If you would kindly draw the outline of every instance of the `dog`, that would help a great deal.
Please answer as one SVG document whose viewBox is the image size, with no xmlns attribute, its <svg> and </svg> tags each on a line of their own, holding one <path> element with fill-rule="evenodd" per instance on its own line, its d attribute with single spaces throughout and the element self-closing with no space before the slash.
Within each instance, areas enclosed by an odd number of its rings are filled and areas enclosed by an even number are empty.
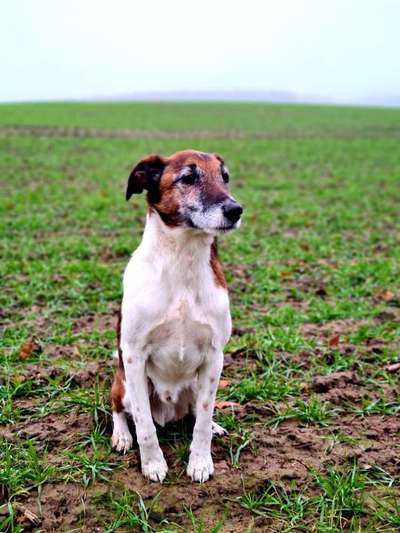
<svg viewBox="0 0 400 533">
<path fill-rule="evenodd" d="M 154 422 L 162 426 L 168 422 L 178 420 L 191 413 L 195 418 L 187 474 L 193 481 L 204 482 L 212 476 L 214 469 L 211 454 L 212 433 L 222 434 L 225 430 L 213 422 L 213 413 L 217 389 L 223 365 L 223 349 L 231 334 L 231 320 L 228 294 L 223 272 L 217 256 L 216 237 L 239 227 L 243 208 L 228 193 L 229 172 L 220 155 L 191 150 L 184 150 L 167 157 L 152 154 L 139 162 L 133 169 L 128 179 L 126 199 L 147 190 L 148 211 L 142 241 L 131 257 L 123 276 L 123 295 L 118 332 L 118 349 L 119 367 L 114 378 L 111 395 L 113 424 L 112 445 L 115 450 L 126 454 L 133 441 L 127 422 L 127 415 L 131 415 L 135 425 L 143 475 L 151 480 L 162 482 L 166 476 L 168 468 L 158 441 Z"/>
</svg>

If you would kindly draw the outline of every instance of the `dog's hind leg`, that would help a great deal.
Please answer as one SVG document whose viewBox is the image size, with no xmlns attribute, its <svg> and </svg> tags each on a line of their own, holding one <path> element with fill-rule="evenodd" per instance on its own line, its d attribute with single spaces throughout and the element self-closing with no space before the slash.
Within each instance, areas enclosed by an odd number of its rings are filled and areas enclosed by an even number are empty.
<svg viewBox="0 0 400 533">
<path fill-rule="evenodd" d="M 128 427 L 126 416 L 124 411 L 119 412 L 113 411 L 112 415 L 113 417 L 113 425 L 112 444 L 113 448 L 117 451 L 125 454 L 132 447 L 133 439 Z"/>
<path fill-rule="evenodd" d="M 128 427 L 126 415 L 124 408 L 125 385 L 124 384 L 124 371 L 120 368 L 116 372 L 112 386 L 111 397 L 112 401 L 113 431 L 112 438 L 112 445 L 115 450 L 119 452 L 125 453 L 132 447 L 133 439 Z"/>
</svg>

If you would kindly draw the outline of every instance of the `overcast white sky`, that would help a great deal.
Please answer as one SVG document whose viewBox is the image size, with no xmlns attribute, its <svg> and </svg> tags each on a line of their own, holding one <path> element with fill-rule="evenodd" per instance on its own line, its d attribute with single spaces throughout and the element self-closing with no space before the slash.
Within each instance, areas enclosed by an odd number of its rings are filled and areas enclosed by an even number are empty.
<svg viewBox="0 0 400 533">
<path fill-rule="evenodd" d="M 114 98 L 144 92 L 222 90 L 266 91 L 273 90 L 290 91 L 303 96 L 317 95 L 331 101 L 360 103 L 369 100 L 400 99 L 400 0 L 203 0 L 195 2 L 188 0 L 4 0 L 1 4 L 0 35 L 0 101 L 9 101 L 88 98 L 101 96 Z"/>
</svg>

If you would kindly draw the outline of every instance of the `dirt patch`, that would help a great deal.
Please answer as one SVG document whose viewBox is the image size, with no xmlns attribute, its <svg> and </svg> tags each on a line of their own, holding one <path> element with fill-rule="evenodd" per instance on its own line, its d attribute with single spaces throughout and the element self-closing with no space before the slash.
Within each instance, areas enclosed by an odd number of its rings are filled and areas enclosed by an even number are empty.
<svg viewBox="0 0 400 533">
<path fill-rule="evenodd" d="M 356 320 L 352 319 L 327 321 L 323 323 L 307 323 L 300 326 L 299 331 L 305 339 L 311 341 L 312 349 L 298 353 L 293 356 L 293 361 L 307 366 L 311 363 L 313 358 L 321 359 L 329 366 L 335 362 L 335 352 L 339 352 L 342 355 L 352 357 L 354 369 L 358 367 L 358 361 L 368 363 L 372 363 L 378 360 L 380 365 L 382 365 L 380 356 L 388 346 L 395 350 L 398 346 L 398 341 L 388 341 L 378 336 L 367 336 L 355 344 L 351 342 L 351 335 L 356 334 L 358 330 L 364 326 L 372 328 L 381 322 L 380 318 L 370 319 Z"/>
<path fill-rule="evenodd" d="M 229 450 L 236 452 L 241 442 L 230 436 L 219 438 L 213 443 L 213 453 L 215 465 L 215 476 L 207 484 L 201 485 L 189 482 L 185 474 L 185 463 L 176 459 L 176 452 L 171 444 L 161 444 L 170 467 L 168 479 L 172 483 L 161 485 L 144 480 L 140 472 L 139 453 L 136 445 L 127 456 L 111 455 L 110 460 L 123 467 L 112 471 L 109 476 L 113 489 L 105 483 L 98 483 L 86 490 L 76 484 L 45 483 L 40 496 L 40 507 L 36 495 L 19 499 L 21 505 L 40 517 L 40 528 L 45 531 L 64 531 L 84 526 L 80 531 L 95 531 L 95 527 L 102 527 L 111 520 L 112 513 L 105 503 L 104 497 L 110 489 L 121 493 L 126 490 L 139 493 L 148 504 L 156 497 L 157 505 L 151 518 L 156 523 L 165 518 L 188 526 L 188 532 L 192 529 L 187 517 L 183 514 L 184 506 L 189 506 L 206 525 L 214 526 L 217 520 L 226 515 L 222 531 L 242 531 L 251 523 L 254 531 L 280 531 L 280 523 L 265 517 L 258 518 L 241 508 L 238 503 L 244 492 L 257 492 L 271 481 L 287 487 L 294 483 L 298 487 L 309 487 L 314 481 L 314 471 L 324 472 L 328 464 L 340 468 L 347 468 L 356 460 L 362 468 L 367 470 L 378 466 L 394 476 L 400 475 L 400 462 L 396 445 L 400 431 L 400 418 L 394 417 L 370 416 L 365 418 L 347 417 L 335 418 L 329 428 L 305 425 L 293 420 L 285 422 L 275 429 L 258 424 L 253 425 L 249 434 L 250 442 L 240 451 L 238 465 L 232 465 Z M 90 425 L 89 417 L 75 412 L 63 417 L 50 416 L 41 421 L 26 424 L 17 431 L 19 436 L 35 436 L 49 442 L 49 463 L 57 464 L 57 452 L 65 437 L 69 440 L 74 433 L 87 432 Z M 177 428 L 167 427 L 159 433 L 166 435 Z M 350 375 L 335 378 L 336 382 L 352 379 Z M 178 433 L 174 445 L 184 442 Z"/>
<path fill-rule="evenodd" d="M 251 433 L 250 442 L 242 451 L 238 466 L 233 466 L 228 458 L 229 436 L 218 440 L 212 445 L 215 464 L 215 477 L 205 485 L 188 483 L 182 463 L 171 468 L 169 476 L 177 481 L 171 486 L 163 486 L 159 496 L 159 508 L 161 517 L 173 520 L 182 510 L 184 504 L 189 506 L 208 522 L 202 511 L 211 509 L 216 501 L 220 502 L 211 515 L 215 526 L 217 517 L 221 517 L 224 505 L 231 506 L 223 531 L 243 531 L 242 526 L 253 522 L 256 531 L 267 531 L 266 526 L 271 527 L 270 531 L 280 531 L 279 526 L 272 523 L 271 519 L 264 518 L 259 520 L 237 506 L 238 498 L 245 492 L 257 491 L 271 481 L 287 486 L 294 482 L 298 487 L 312 485 L 314 478 L 313 471 L 325 472 L 327 465 L 346 468 L 356 459 L 362 468 L 370 469 L 371 465 L 378 466 L 397 476 L 400 471 L 400 463 L 395 445 L 400 428 L 400 420 L 395 421 L 390 417 L 373 416 L 366 419 L 356 419 L 349 417 L 332 424 L 330 430 L 313 426 L 304 426 L 294 421 L 288 421 L 275 429 L 256 426 Z M 129 469 L 114 473 L 114 477 L 126 487 L 132 490 L 137 490 L 146 498 L 153 498 L 159 491 L 159 487 L 142 479 L 139 473 L 138 453 L 132 454 Z M 171 450 L 163 446 L 169 465 L 173 464 L 175 457 Z"/>
<path fill-rule="evenodd" d="M 366 391 L 360 388 L 362 382 L 357 375 L 355 371 L 345 371 L 341 372 L 336 372 L 325 375 L 318 375 L 313 377 L 311 388 L 312 390 L 321 395 L 321 399 L 338 405 L 344 401 L 358 401 L 362 397 L 366 395 Z"/>
<path fill-rule="evenodd" d="M 397 127 L 379 126 L 373 126 L 358 128 L 312 128 L 307 130 L 303 128 L 296 131 L 291 128 L 278 131 L 267 131 L 263 130 L 249 131 L 238 129 L 221 130 L 207 129 L 144 129 L 122 128 L 66 127 L 25 125 L 7 125 L 0 127 L 0 137 L 23 136 L 28 136 L 64 138 L 94 138 L 117 139 L 182 139 L 186 140 L 195 139 L 251 139 L 302 139 L 306 138 L 313 139 L 329 138 L 346 139 L 353 139 L 355 135 L 359 138 L 377 138 L 390 136 L 399 137 L 399 131 Z"/>
<path fill-rule="evenodd" d="M 82 520 L 85 516 L 85 505 L 87 501 L 87 495 L 82 487 L 76 484 L 70 483 L 45 483 L 42 488 L 40 498 L 40 507 L 36 498 L 30 497 L 26 499 L 22 500 L 23 507 L 34 513 L 38 518 L 39 531 L 69 531 L 79 526 Z M 30 520 L 23 520 L 23 524 L 27 530 L 31 529 L 33 524 Z"/>
<path fill-rule="evenodd" d="M 245 368 L 247 373 L 249 373 L 255 370 L 257 366 L 257 362 L 256 360 L 254 351 L 250 348 L 246 347 L 242 347 L 230 352 L 226 353 L 224 356 L 224 375 L 233 376 L 235 372 Z"/>
<path fill-rule="evenodd" d="M 109 361 L 103 362 L 92 361 L 87 363 L 83 368 L 73 368 L 69 370 L 65 370 L 60 367 L 52 365 L 43 366 L 40 364 L 31 363 L 23 366 L 20 373 L 15 377 L 19 382 L 23 382 L 25 380 L 33 380 L 36 386 L 48 383 L 52 379 L 64 375 L 66 380 L 70 378 L 74 385 L 82 385 L 91 383 L 102 370 L 113 365 L 112 359 L 110 357 Z"/>
<path fill-rule="evenodd" d="M 356 461 L 365 471 L 380 467 L 394 477 L 400 475 L 400 462 L 397 445 L 400 432 L 400 416 L 382 416 L 354 417 L 349 415 L 333 416 L 328 427 L 305 425 L 296 420 L 287 420 L 276 428 L 264 426 L 274 415 L 269 406 L 259 402 L 248 402 L 234 410 L 239 423 L 236 434 L 216 439 L 213 445 L 215 477 L 204 485 L 193 484 L 186 478 L 184 461 L 177 459 L 176 448 L 187 445 L 180 425 L 160 431 L 162 445 L 169 467 L 168 483 L 161 486 L 144 479 L 140 472 L 139 454 L 137 445 L 124 457 L 113 453 L 106 459 L 118 467 L 106 474 L 111 483 L 99 481 L 86 489 L 81 485 L 70 483 L 59 483 L 59 477 L 43 485 L 39 506 L 37 491 L 32 491 L 29 497 L 18 497 L 20 523 L 28 530 L 37 527 L 44 531 L 99 531 L 112 521 L 115 512 L 107 503 L 107 494 L 111 491 L 121 494 L 126 490 L 139 493 L 148 505 L 156 498 L 157 505 L 150 518 L 155 525 L 165 519 L 181 524 L 191 532 L 192 526 L 183 508 L 190 506 L 199 521 L 203 521 L 205 531 L 212 530 L 219 518 L 224 521 L 223 532 L 240 532 L 251 526 L 253 532 L 280 532 L 285 525 L 282 521 L 268 517 L 257 517 L 240 507 L 239 500 L 244 493 L 259 492 L 271 482 L 288 487 L 293 485 L 307 492 L 314 482 L 314 471 L 325 472 L 328 465 L 346 469 Z M 17 442 L 30 438 L 37 439 L 47 450 L 49 464 L 56 467 L 63 462 L 63 451 L 89 433 L 93 425 L 91 415 L 75 410 L 65 414 L 49 415 L 40 419 L 26 419 L 12 426 L 2 427 L 0 437 Z M 111 357 L 106 361 L 91 361 L 83 368 L 65 370 L 54 366 L 52 359 L 60 354 L 60 350 L 73 348 L 47 344 L 42 347 L 49 364 L 45 366 L 24 362 L 22 374 L 40 384 L 64 374 L 66 378 L 72 378 L 74 387 L 92 387 L 97 375 L 103 380 L 113 364 Z M 355 369 L 314 376 L 308 390 L 323 400 L 336 404 L 355 402 L 372 393 L 363 383 L 360 376 Z M 306 324 L 300 329 L 306 338 L 323 339 L 327 347 L 313 349 L 311 356 L 326 356 L 329 351 L 329 340 L 336 335 L 347 335 L 359 327 L 361 321 L 333 321 L 325 324 Z M 256 370 L 257 360 L 251 347 L 243 346 L 225 355 L 225 373 L 234 381 L 240 379 L 243 370 Z M 87 315 L 75 320 L 74 333 L 114 330 L 117 306 L 112 306 L 107 313 Z M 28 412 L 33 402 L 40 406 L 41 398 L 17 398 L 15 404 Z M 234 332 L 238 338 L 252 332 L 249 328 Z M 311 354 L 304 352 L 293 356 L 304 362 Z M 33 524 L 29 512 L 38 517 L 39 523 Z M 394 393 L 395 386 L 387 388 L 387 398 Z M 232 458 L 238 453 L 238 464 L 232 464 Z M 372 349 L 377 349 L 377 344 L 367 341 Z M 249 417 L 262 423 L 248 423 Z M 239 446 L 248 440 L 247 444 L 238 452 Z M 244 438 L 240 430 L 248 432 Z M 88 455 L 93 451 L 87 446 Z"/>
<path fill-rule="evenodd" d="M 333 320 L 323 323 L 306 323 L 300 326 L 300 332 L 305 338 L 318 339 L 329 339 L 336 336 L 343 337 L 347 336 L 357 330 L 360 326 L 373 324 L 372 320 L 364 320 L 344 319 L 342 320 Z"/>
<path fill-rule="evenodd" d="M 112 305 L 108 313 L 91 314 L 87 314 L 74 320 L 74 324 L 73 329 L 74 333 L 78 334 L 83 332 L 97 330 L 95 331 L 103 332 L 109 330 L 116 330 L 119 305 Z"/>
<path fill-rule="evenodd" d="M 36 421 L 28 420 L 13 425 L 12 427 L 8 426 L 0 426 L 0 436 L 9 440 L 23 440 L 29 438 L 33 438 L 37 439 L 50 450 L 58 446 L 60 443 L 82 434 L 86 434 L 92 426 L 92 421 L 90 415 L 80 412 L 76 409 L 69 413 L 64 415 L 56 414 L 51 414 Z"/>
<path fill-rule="evenodd" d="M 43 345 L 43 352 L 45 356 L 49 359 L 70 359 L 76 358 L 79 354 L 79 346 L 72 344 L 65 345 L 61 345 L 53 343 L 47 343 Z"/>
</svg>

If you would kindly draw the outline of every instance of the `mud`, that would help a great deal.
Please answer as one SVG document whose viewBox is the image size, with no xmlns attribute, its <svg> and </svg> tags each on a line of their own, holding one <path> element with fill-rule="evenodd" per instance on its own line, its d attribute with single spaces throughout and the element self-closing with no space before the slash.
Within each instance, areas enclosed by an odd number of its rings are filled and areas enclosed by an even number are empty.
<svg viewBox="0 0 400 533">
<path fill-rule="evenodd" d="M 296 420 L 287 420 L 276 428 L 270 425 L 274 414 L 269 405 L 255 401 L 225 409 L 227 414 L 233 409 L 239 422 L 238 427 L 247 431 L 249 442 L 241 451 L 237 465 L 232 465 L 231 456 L 241 443 L 238 433 L 218 438 L 212 443 L 216 474 L 207 484 L 201 485 L 190 483 L 185 474 L 185 464 L 176 460 L 176 447 L 185 445 L 184 434 L 190 431 L 192 422 L 188 421 L 159 430 L 163 450 L 170 468 L 167 483 L 162 485 L 146 481 L 140 473 L 139 454 L 136 445 L 125 457 L 112 452 L 108 460 L 116 466 L 107 476 L 110 482 L 100 480 L 89 486 L 69 481 L 60 482 L 63 453 L 89 434 L 93 427 L 92 415 L 82 411 L 77 407 L 66 413 L 30 418 L 27 414 L 22 421 L 12 425 L 0 426 L 0 438 L 17 443 L 33 437 L 39 444 L 39 449 L 46 450 L 48 463 L 57 469 L 53 481 L 45 482 L 39 492 L 35 489 L 28 495 L 17 496 L 17 522 L 27 531 L 101 531 L 113 520 L 113 512 L 108 502 L 110 494 L 121 494 L 126 490 L 139 493 L 149 507 L 156 500 L 149 519 L 155 527 L 165 519 L 178 523 L 188 531 L 194 530 L 184 509 L 190 507 L 207 532 L 213 528 L 219 518 L 224 520 L 223 532 L 243 532 L 250 526 L 253 532 L 280 532 L 285 525 L 280 520 L 251 514 L 239 506 L 238 501 L 244 492 L 260 491 L 270 481 L 288 487 L 293 484 L 301 490 L 309 490 L 314 485 L 314 471 L 324 472 L 329 464 L 344 469 L 356 461 L 365 471 L 379 466 L 394 477 L 400 476 L 400 457 L 398 451 L 398 440 L 400 432 L 400 416 L 371 415 L 364 417 L 333 413 L 328 427 L 303 424 Z M 314 375 L 303 395 L 313 394 L 322 400 L 338 406 L 348 402 L 356 403 L 374 393 L 355 369 L 332 372 L 326 375 Z M 301 328 L 302 336 L 324 342 L 324 348 L 316 348 L 310 353 L 314 357 L 329 354 L 329 339 L 339 335 L 339 342 L 361 325 L 355 321 L 332 321 L 324 325 L 306 324 Z M 31 377 L 38 385 L 59 376 L 62 370 L 52 364 L 55 358 L 71 347 L 43 344 L 43 352 L 47 357 L 47 366 L 24 362 L 24 377 Z M 76 388 L 93 386 L 96 379 L 103 383 L 113 364 L 111 357 L 106 361 L 90 361 L 82 368 L 69 370 L 65 374 Z M 229 380 L 238 379 L 244 368 L 256 368 L 256 359 L 251 347 L 243 346 L 225 356 L 224 377 Z M 76 332 L 114 329 L 115 321 L 114 307 L 107 314 L 86 316 L 75 321 Z M 16 398 L 15 405 L 29 413 L 33 405 L 40 405 L 41 398 Z M 284 355 L 307 365 L 309 351 Z M 396 386 L 386 385 L 386 398 L 395 398 Z M 365 343 L 367 348 L 376 349 L 380 346 L 372 339 Z M 237 340 L 252 330 L 235 330 Z M 92 454 L 91 445 L 86 445 L 85 451 Z M 107 422 L 107 435 L 110 436 L 110 426 Z M 260 422 L 248 423 L 249 418 Z"/>
<path fill-rule="evenodd" d="M 298 486 L 307 486 L 313 482 L 313 470 L 324 471 L 327 465 L 348 466 L 356 459 L 361 467 L 367 469 L 378 466 L 395 476 L 399 474 L 400 464 L 396 443 L 400 428 L 400 417 L 370 416 L 366 419 L 347 416 L 332 423 L 329 429 L 302 425 L 294 421 L 285 422 L 276 429 L 256 425 L 250 433 L 250 444 L 241 452 L 239 466 L 231 466 L 228 453 L 229 437 L 218 438 L 213 445 L 215 477 L 205 485 L 189 483 L 184 473 L 184 465 L 176 463 L 175 452 L 167 445 L 162 445 L 168 464 L 172 466 L 169 472 L 170 485 L 160 485 L 146 481 L 140 474 L 138 452 L 136 448 L 123 458 L 113 453 L 112 460 L 124 462 L 128 469 L 113 471 L 110 477 L 115 491 L 131 490 L 139 492 L 146 502 L 157 498 L 156 510 L 152 516 L 155 523 L 163 519 L 178 520 L 184 505 L 188 506 L 208 523 L 215 525 L 217 517 L 221 517 L 226 505 L 227 515 L 223 531 L 240 531 L 252 524 L 253 531 L 279 531 L 279 524 L 269 519 L 253 516 L 234 504 L 244 491 L 257 491 L 271 480 L 286 485 L 294 482 Z M 40 527 L 45 531 L 63 531 L 83 527 L 78 531 L 95 531 L 107 513 L 103 498 L 112 489 L 102 482 L 85 490 L 79 485 L 71 483 L 45 483 L 40 498 L 41 510 L 35 498 L 21 498 L 19 503 L 41 518 Z M 61 443 L 71 439 L 74 434 L 87 431 L 92 423 L 88 417 L 75 412 L 61 418 L 53 416 L 31 424 L 27 423 L 17 431 L 18 439 L 27 436 L 35 436 L 48 442 L 50 454 L 56 453 Z"/>
</svg>

